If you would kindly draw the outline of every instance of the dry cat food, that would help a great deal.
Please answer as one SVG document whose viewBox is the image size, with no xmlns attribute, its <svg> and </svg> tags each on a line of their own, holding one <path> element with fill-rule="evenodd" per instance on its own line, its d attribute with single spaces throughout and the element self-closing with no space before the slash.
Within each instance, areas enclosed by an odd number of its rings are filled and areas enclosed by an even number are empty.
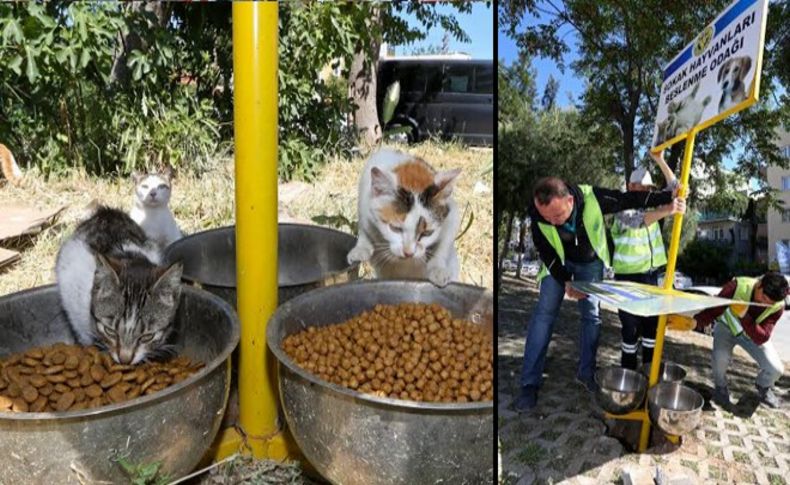
<svg viewBox="0 0 790 485">
<path fill-rule="evenodd" d="M 312 327 L 284 338 L 283 349 L 299 366 L 325 380 L 346 387 L 378 396 L 432 402 L 464 402 L 493 400 L 493 348 L 491 336 L 482 326 L 458 319 L 453 319 L 449 311 L 438 305 L 407 303 L 396 305 L 380 305 L 343 323 L 321 327 Z"/>
<path fill-rule="evenodd" d="M 117 403 L 156 392 L 181 381 L 202 368 L 204 364 L 191 362 L 188 358 L 181 356 L 166 362 L 149 362 L 134 366 L 118 364 L 107 354 L 92 346 L 87 347 L 58 343 L 51 346 L 36 348 L 0 359 L 0 411 L 33 412 L 75 411 Z"/>
</svg>

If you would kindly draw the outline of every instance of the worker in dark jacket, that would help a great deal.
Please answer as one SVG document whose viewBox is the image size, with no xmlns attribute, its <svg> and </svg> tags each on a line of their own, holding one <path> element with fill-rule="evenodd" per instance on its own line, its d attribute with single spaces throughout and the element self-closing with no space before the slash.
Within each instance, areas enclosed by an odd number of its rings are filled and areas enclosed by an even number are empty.
<svg viewBox="0 0 790 485">
<path fill-rule="evenodd" d="M 604 267 L 611 265 L 603 215 L 636 208 L 651 208 L 673 203 L 682 204 L 682 200 L 676 198 L 676 192 L 623 192 L 584 185 L 572 185 L 552 176 L 538 181 L 534 189 L 533 200 L 529 209 L 532 237 L 543 265 L 538 277 L 540 284 L 540 296 L 529 323 L 520 382 L 520 393 L 514 404 L 515 411 L 525 412 L 534 408 L 537 402 L 537 391 L 541 384 L 546 354 L 559 308 L 565 294 L 579 300 L 579 310 L 581 314 L 580 357 L 576 378 L 589 391 L 595 391 L 594 373 L 600 326 L 599 301 L 574 290 L 570 281 L 601 281 Z"/>
<path fill-rule="evenodd" d="M 760 370 L 756 380 L 756 386 L 761 402 L 772 408 L 779 407 L 779 400 L 773 392 L 772 388 L 783 372 L 783 364 L 770 339 L 774 327 L 782 315 L 784 308 L 784 300 L 788 292 L 788 283 L 784 276 L 775 272 L 768 272 L 760 279 L 739 277 L 728 282 L 719 293 L 720 297 L 766 304 L 771 306 L 737 305 L 708 309 L 694 316 L 699 330 L 715 322 L 712 361 L 712 366 L 715 389 L 713 399 L 720 406 L 729 407 L 731 403 L 727 384 L 726 373 L 735 346 L 739 345 L 758 363 Z"/>
</svg>

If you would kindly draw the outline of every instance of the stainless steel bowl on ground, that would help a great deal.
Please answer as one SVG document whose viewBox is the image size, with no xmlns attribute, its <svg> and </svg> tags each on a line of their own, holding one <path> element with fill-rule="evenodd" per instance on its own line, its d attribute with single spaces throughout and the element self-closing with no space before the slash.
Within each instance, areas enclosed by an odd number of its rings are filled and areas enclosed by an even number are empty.
<svg viewBox="0 0 790 485">
<path fill-rule="evenodd" d="M 372 396 L 326 382 L 298 367 L 282 350 L 281 343 L 286 336 L 313 326 L 323 326 L 342 322 L 380 304 L 395 304 L 403 302 L 435 303 L 444 306 L 457 318 L 463 318 L 493 331 L 493 300 L 491 292 L 483 288 L 457 284 L 439 288 L 427 282 L 407 281 L 364 281 L 314 290 L 291 300 L 278 308 L 267 329 L 268 345 L 278 362 L 281 405 L 290 431 L 305 455 L 319 472 L 333 483 L 353 485 L 445 483 L 460 484 L 489 483 L 493 476 L 494 435 L 493 402 L 461 403 L 427 403 Z"/>
<path fill-rule="evenodd" d="M 624 414 L 634 410 L 643 403 L 647 387 L 647 379 L 636 371 L 620 367 L 607 367 L 598 370 L 594 376 L 599 387 L 596 393 L 597 402 L 606 411 L 613 414 Z"/>
<path fill-rule="evenodd" d="M 659 429 L 667 434 L 681 436 L 687 434 L 697 427 L 702 418 L 702 410 L 704 403 L 704 399 L 699 393 L 688 387 L 678 383 L 660 382 L 648 391 L 648 406 L 651 422 Z"/>
<path fill-rule="evenodd" d="M 659 374 L 659 382 L 682 382 L 686 376 L 686 372 L 684 368 L 677 364 L 672 362 L 663 362 L 660 367 Z M 642 365 L 641 370 L 642 374 L 649 379 L 649 375 L 651 366 L 651 363 L 646 363 Z"/>
<path fill-rule="evenodd" d="M 55 413 L 0 413 L 0 483 L 16 484 L 31 483 L 61 484 L 70 483 L 129 483 L 129 479 L 118 462 L 120 458 L 133 465 L 143 465 L 161 462 L 161 471 L 173 477 L 180 477 L 191 471 L 207 451 L 217 433 L 227 400 L 230 381 L 230 356 L 239 339 L 238 319 L 230 306 L 213 294 L 185 286 L 176 319 L 175 344 L 177 353 L 206 364 L 204 368 L 185 380 L 154 394 L 112 405 L 86 410 Z M 0 356 L 60 342 L 73 343 L 74 339 L 60 304 L 56 286 L 46 286 L 0 297 Z"/>
<path fill-rule="evenodd" d="M 359 264 L 349 265 L 346 258 L 348 253 L 355 245 L 357 239 L 349 234 L 326 227 L 300 224 L 278 224 L 278 299 L 281 304 L 293 297 L 315 288 L 356 280 L 359 273 Z M 181 261 L 184 265 L 183 279 L 189 283 L 198 284 L 204 289 L 218 295 L 236 307 L 236 250 L 235 225 L 188 235 L 168 246 L 165 251 L 165 262 Z"/>
</svg>

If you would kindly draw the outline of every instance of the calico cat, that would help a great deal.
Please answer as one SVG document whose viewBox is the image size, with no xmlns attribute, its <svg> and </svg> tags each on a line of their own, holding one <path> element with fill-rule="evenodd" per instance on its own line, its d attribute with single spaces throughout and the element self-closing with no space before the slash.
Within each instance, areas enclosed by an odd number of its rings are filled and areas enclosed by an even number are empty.
<svg viewBox="0 0 790 485">
<path fill-rule="evenodd" d="M 135 173 L 131 174 L 135 183 L 135 195 L 132 208 L 129 215 L 135 222 L 141 226 L 148 238 L 156 242 L 161 250 L 173 242 L 181 238 L 182 234 L 168 205 L 171 193 L 172 170 L 168 168 L 161 173 L 151 173 L 143 175 Z"/>
<path fill-rule="evenodd" d="M 99 206 L 90 218 L 80 223 L 73 234 L 62 245 L 57 256 L 55 272 L 60 299 L 77 340 L 84 345 L 94 344 L 108 351 L 114 360 L 123 364 L 136 364 L 167 350 L 167 340 L 173 329 L 173 321 L 180 297 L 182 266 L 179 262 L 167 267 L 161 266 L 161 253 L 156 245 L 130 217 L 120 210 Z"/>
<path fill-rule="evenodd" d="M 359 232 L 358 241 L 347 257 L 349 263 L 370 261 L 380 279 L 428 279 L 439 287 L 459 278 L 459 265 L 454 242 L 460 223 L 458 210 L 452 198 L 453 181 L 460 174 L 460 169 L 437 172 L 424 160 L 402 152 L 385 149 L 377 152 L 368 160 L 360 180 L 358 200 Z"/>
<path fill-rule="evenodd" d="M 14 185 L 18 185 L 20 182 L 22 177 L 22 173 L 17 164 L 13 154 L 4 144 L 0 144 L 0 169 L 7 180 Z"/>
</svg>

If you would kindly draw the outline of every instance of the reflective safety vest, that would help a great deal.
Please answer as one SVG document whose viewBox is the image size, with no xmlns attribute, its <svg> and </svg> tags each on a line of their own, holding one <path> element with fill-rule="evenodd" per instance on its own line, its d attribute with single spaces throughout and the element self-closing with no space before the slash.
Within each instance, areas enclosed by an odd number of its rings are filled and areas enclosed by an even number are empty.
<svg viewBox="0 0 790 485">
<path fill-rule="evenodd" d="M 655 222 L 646 227 L 630 228 L 625 227 L 616 218 L 611 230 L 614 242 L 614 253 L 612 263 L 615 274 L 636 274 L 645 273 L 652 269 L 665 265 L 667 261 L 663 240 L 659 224 Z"/>
<path fill-rule="evenodd" d="M 584 205 L 582 216 L 583 224 L 589 240 L 596 254 L 604 263 L 606 267 L 610 267 L 610 259 L 606 236 L 604 220 L 599 204 L 593 192 L 592 186 L 586 185 L 580 185 L 579 187 L 583 195 Z M 541 232 L 557 253 L 562 264 L 566 263 L 563 245 L 556 227 L 548 223 L 538 222 L 538 226 Z M 548 269 L 543 262 L 537 278 L 539 283 L 549 272 Z"/>
<path fill-rule="evenodd" d="M 748 305 L 740 305 L 736 304 L 728 307 L 718 320 L 727 326 L 734 336 L 740 335 L 743 331 L 741 320 L 748 309 Z M 747 301 L 751 301 L 754 288 L 758 281 L 756 278 L 739 277 L 734 279 L 736 280 L 736 288 L 733 297 L 734 300 Z M 759 325 L 770 316 L 778 311 L 782 311 L 784 307 L 784 301 L 782 300 L 767 308 L 757 319 L 755 323 Z"/>
</svg>

